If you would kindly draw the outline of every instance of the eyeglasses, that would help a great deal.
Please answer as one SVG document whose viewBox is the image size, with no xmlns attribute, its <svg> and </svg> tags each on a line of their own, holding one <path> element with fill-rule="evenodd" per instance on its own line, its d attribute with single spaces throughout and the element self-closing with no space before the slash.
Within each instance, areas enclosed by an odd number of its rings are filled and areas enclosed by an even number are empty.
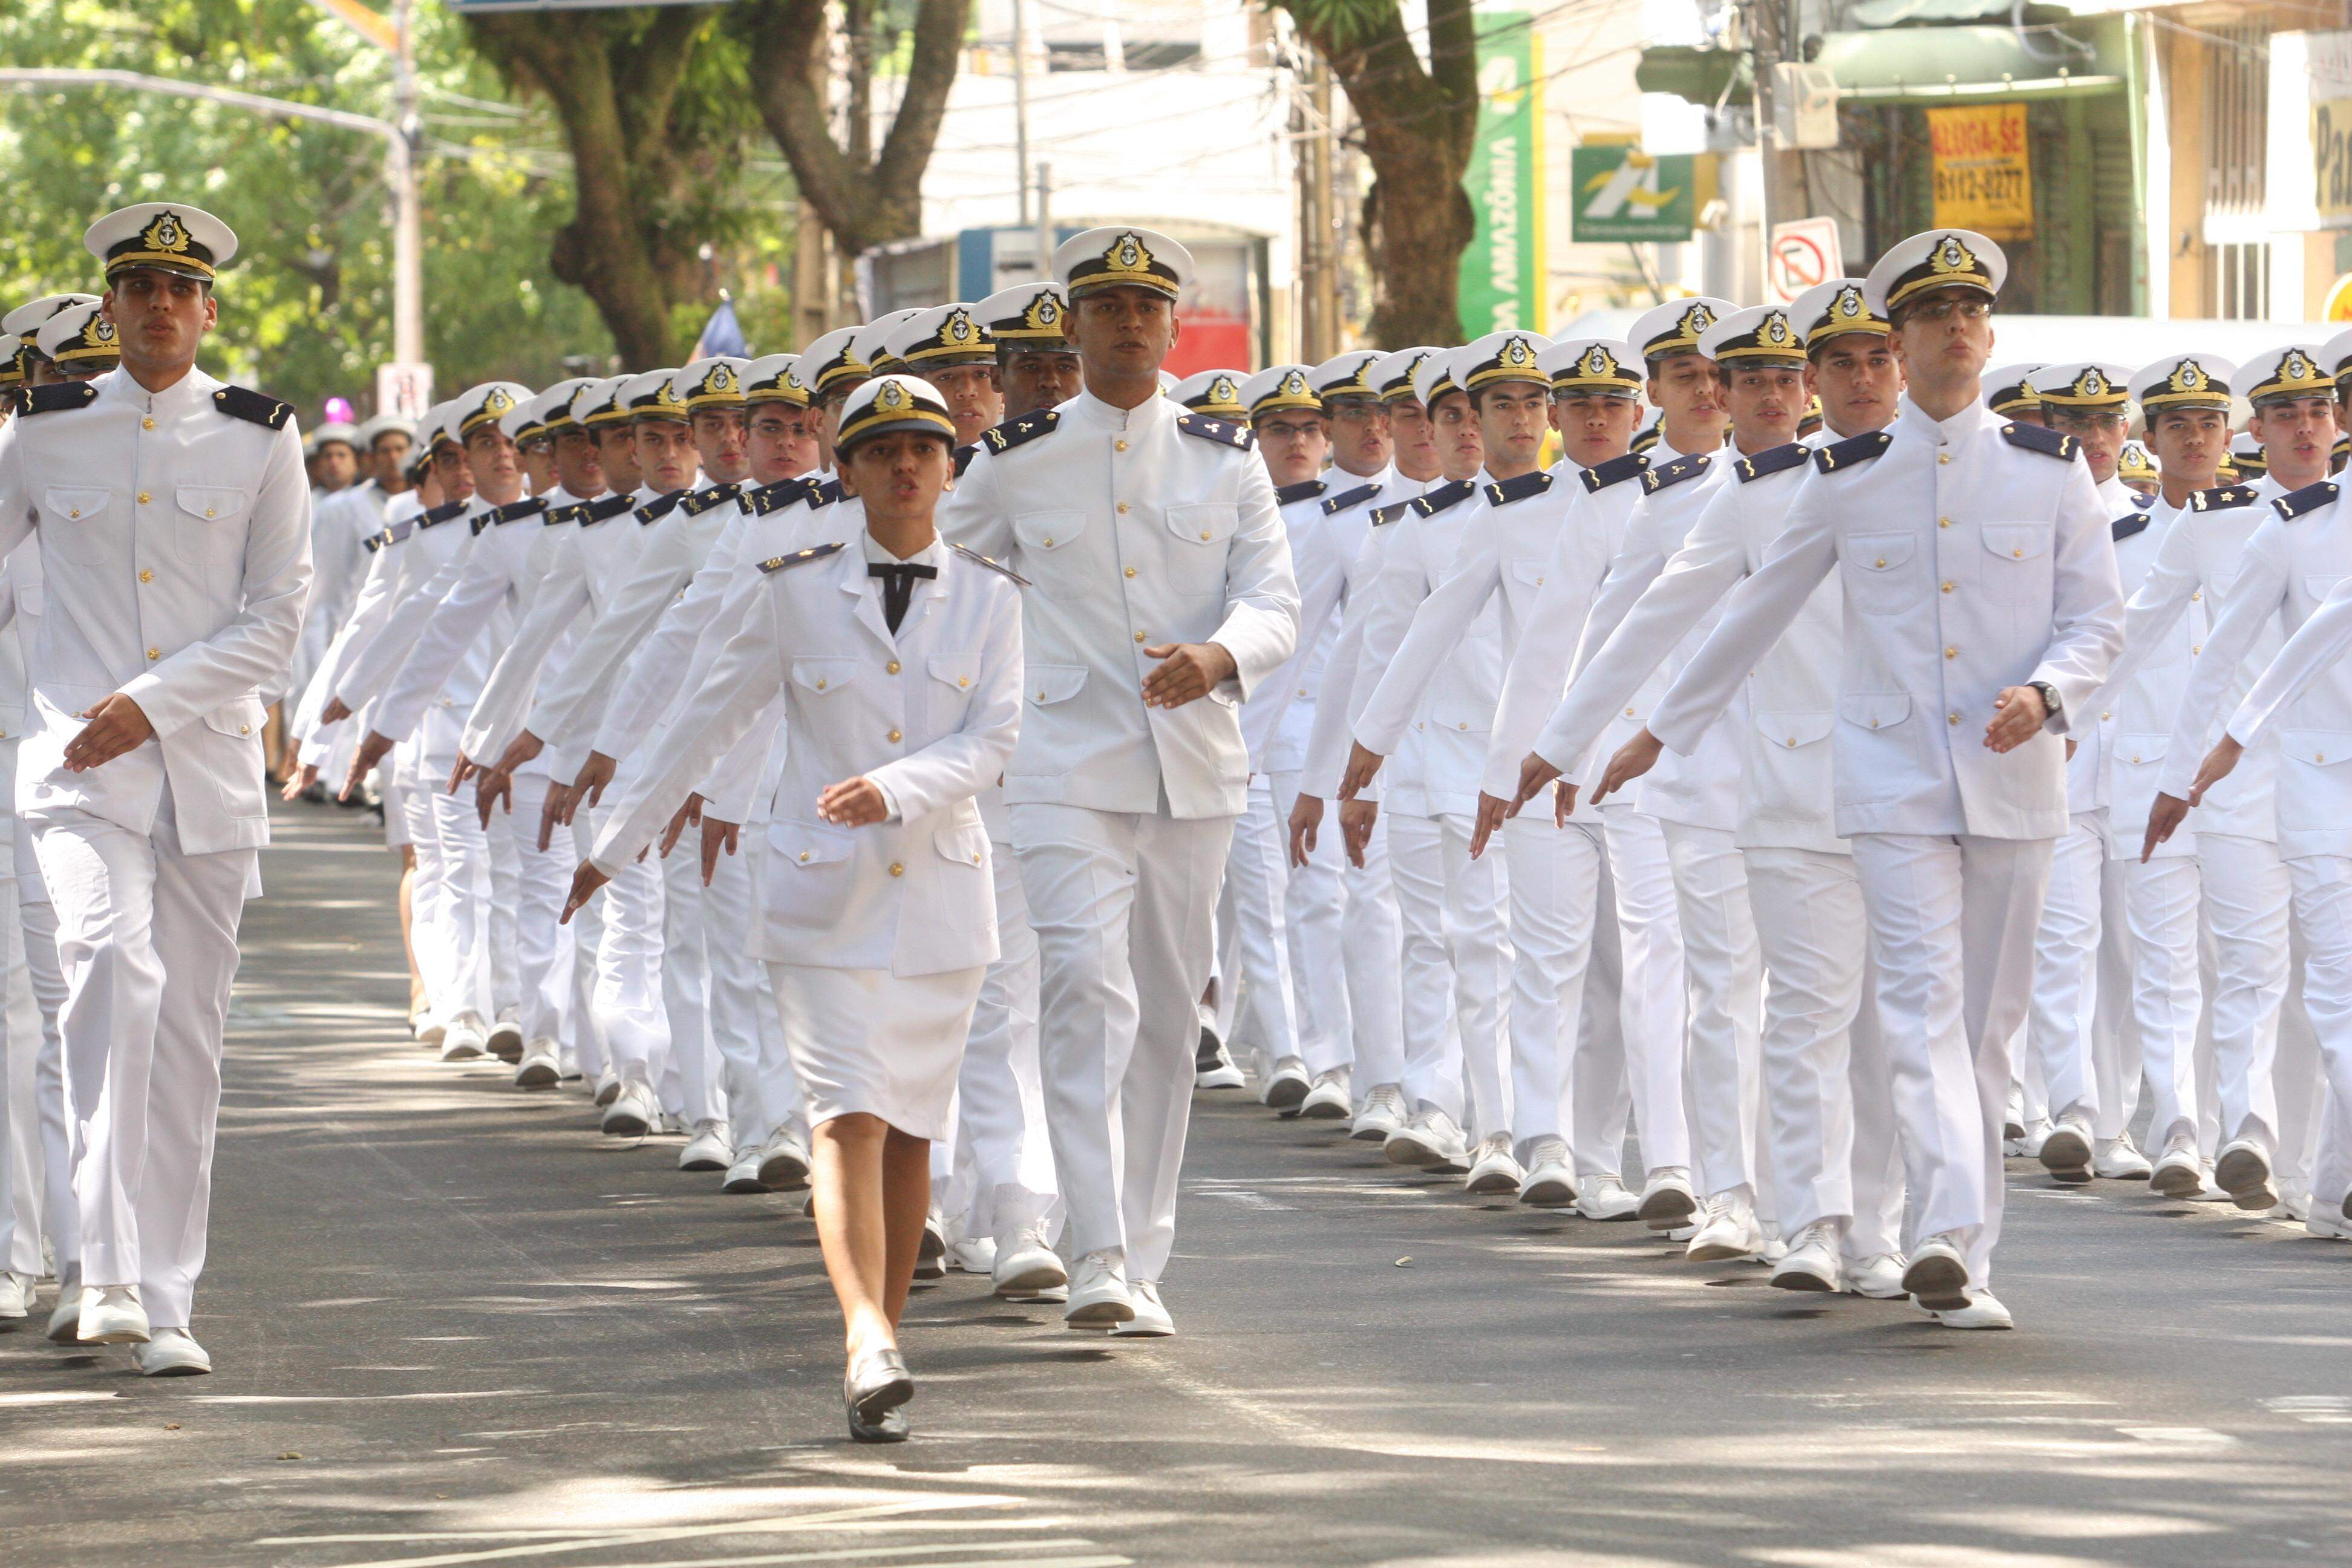
<svg viewBox="0 0 2352 1568">
<path fill-rule="evenodd" d="M 1946 297 L 1927 300 L 1911 308 L 1906 318 L 1939 323 L 1948 321 L 1957 313 L 1961 319 L 1972 321 L 1986 318 L 1990 312 L 1991 301 L 1973 297 Z"/>
<path fill-rule="evenodd" d="M 2129 422 L 2127 416 L 2120 411 L 2052 410 L 2046 416 L 2053 426 L 2062 429 L 2086 431 L 2108 431 L 2125 429 Z"/>
</svg>

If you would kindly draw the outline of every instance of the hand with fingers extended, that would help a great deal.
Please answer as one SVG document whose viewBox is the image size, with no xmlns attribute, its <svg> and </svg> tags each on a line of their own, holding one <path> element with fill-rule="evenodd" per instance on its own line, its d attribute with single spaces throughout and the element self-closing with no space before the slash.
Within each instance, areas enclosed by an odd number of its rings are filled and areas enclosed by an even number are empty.
<svg viewBox="0 0 2352 1568">
<path fill-rule="evenodd" d="M 2031 740 L 2042 727 L 2050 715 L 2041 691 L 2031 686 L 2013 686 L 2001 690 L 1995 698 L 1995 716 L 1988 723 L 1984 739 L 1985 747 L 1998 753 L 2006 753 Z"/>
<path fill-rule="evenodd" d="M 738 853 L 740 825 L 720 820 L 707 814 L 702 817 L 700 858 L 703 882 L 707 887 L 713 880 L 720 855 L 733 855 Z"/>
<path fill-rule="evenodd" d="M 690 793 L 673 816 L 659 842 L 660 856 L 666 860 L 688 827 L 699 825 L 705 802 L 700 793 Z"/>
<path fill-rule="evenodd" d="M 1654 767 L 1663 752 L 1663 743 L 1645 728 L 1639 731 L 1612 756 L 1601 783 L 1592 794 L 1591 804 L 1595 805 L 1609 795 L 1623 789 Z M 1573 810 L 1572 794 L 1568 807 Z"/>
<path fill-rule="evenodd" d="M 1470 858 L 1480 858 L 1492 837 L 1510 814 L 1510 803 L 1483 791 L 1479 794 L 1477 810 L 1469 848 Z"/>
<path fill-rule="evenodd" d="M 339 698 L 331 698 L 321 710 L 319 718 L 319 723 L 322 726 L 338 722 L 352 716 L 352 710 Z"/>
<path fill-rule="evenodd" d="M 586 804 L 592 807 L 600 804 L 603 791 L 614 776 L 617 767 L 616 758 L 592 750 L 572 784 L 575 794 L 584 798 Z"/>
<path fill-rule="evenodd" d="M 511 815 L 513 778 L 511 774 L 486 770 L 476 773 L 476 804 L 478 823 L 486 832 L 488 828 L 494 813 L 502 805 L 506 813 Z"/>
<path fill-rule="evenodd" d="M 559 923 L 569 924 L 572 915 L 582 909 L 610 879 L 592 862 L 583 860 L 577 868 Z"/>
<path fill-rule="evenodd" d="M 1531 752 L 1522 761 L 1517 790 L 1507 811 L 1507 816 L 1515 816 L 1547 786 L 1561 777 L 1561 770 L 1555 767 L 1539 755 Z"/>
<path fill-rule="evenodd" d="M 282 799 L 289 803 L 297 800 L 318 781 L 320 768 L 314 763 L 302 763 L 288 778 L 281 791 Z"/>
<path fill-rule="evenodd" d="M 1288 821 L 1290 863 L 1295 867 L 1306 867 L 1317 846 L 1318 835 L 1325 809 L 1322 798 L 1302 793 L 1296 797 Z"/>
<path fill-rule="evenodd" d="M 364 780 L 394 748 L 397 742 L 372 730 L 364 738 L 354 754 L 339 794 L 340 798 L 349 800 Z"/>
<path fill-rule="evenodd" d="M 545 742 L 527 730 L 519 734 L 508 746 L 496 763 L 496 771 L 512 773 L 520 769 L 541 753 Z"/>
<path fill-rule="evenodd" d="M 1359 742 L 1351 742 L 1350 752 L 1339 791 L 1339 798 L 1343 802 L 1352 802 L 1372 783 L 1385 760 L 1381 753 L 1374 752 Z"/>
<path fill-rule="evenodd" d="M 572 793 L 570 786 L 551 779 L 543 805 L 537 847 L 543 853 L 551 849 L 555 830 L 569 824 L 572 814 Z"/>
<path fill-rule="evenodd" d="M 1236 673 L 1237 666 L 1230 651 L 1214 642 L 1193 644 L 1165 644 L 1144 647 L 1142 653 L 1161 662 L 1144 678 L 1140 690 L 1147 706 L 1171 709 L 1182 707 L 1205 696 Z"/>
<path fill-rule="evenodd" d="M 1378 816 L 1379 804 L 1372 801 L 1352 800 L 1341 803 L 1340 824 L 1345 851 L 1350 865 L 1360 869 L 1365 866 L 1367 847 Z"/>
</svg>

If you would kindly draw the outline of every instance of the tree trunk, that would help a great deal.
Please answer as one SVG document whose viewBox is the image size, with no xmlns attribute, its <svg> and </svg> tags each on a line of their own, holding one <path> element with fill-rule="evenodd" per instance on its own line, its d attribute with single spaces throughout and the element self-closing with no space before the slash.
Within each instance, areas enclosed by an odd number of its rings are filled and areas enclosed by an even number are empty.
<svg viewBox="0 0 2352 1568">
<path fill-rule="evenodd" d="M 1475 235 L 1475 214 L 1462 184 L 1474 142 L 1478 103 L 1475 26 L 1471 0 L 1428 0 L 1430 64 L 1423 68 L 1395 0 L 1378 0 L 1378 4 L 1346 7 L 1286 5 L 1303 37 L 1327 57 L 1360 123 L 1363 148 L 1375 177 L 1360 215 L 1374 289 L 1374 305 L 1368 329 L 1370 342 L 1386 349 L 1459 342 L 1458 277 L 1461 256 Z"/>
<path fill-rule="evenodd" d="M 866 61 L 866 72 L 853 71 L 852 123 L 845 139 L 835 134 L 826 87 L 829 30 L 824 0 L 743 0 L 729 8 L 749 44 L 748 70 L 760 116 L 787 160 L 803 195 L 848 259 L 877 245 L 920 235 L 920 180 L 936 143 L 948 94 L 958 70 L 971 0 L 919 0 L 913 26 L 913 46 L 902 97 L 879 151 L 870 154 L 870 37 L 864 36 L 875 8 L 863 1 L 847 6 L 847 16 L 859 34 L 852 38 L 852 58 Z"/>
</svg>

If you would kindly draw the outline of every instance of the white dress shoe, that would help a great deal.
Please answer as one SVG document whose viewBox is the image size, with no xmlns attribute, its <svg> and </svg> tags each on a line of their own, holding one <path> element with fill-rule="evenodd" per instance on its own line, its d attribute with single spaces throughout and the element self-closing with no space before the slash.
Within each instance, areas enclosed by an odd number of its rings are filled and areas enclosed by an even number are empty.
<svg viewBox="0 0 2352 1568">
<path fill-rule="evenodd" d="M 83 1288 L 76 1338 L 83 1343 L 144 1343 L 151 1338 L 149 1322 L 136 1286 Z"/>
<path fill-rule="evenodd" d="M 513 1080 L 518 1089 L 535 1089 L 554 1088 L 561 1080 L 562 1076 L 557 1042 L 542 1038 L 531 1041 L 522 1053 Z"/>
<path fill-rule="evenodd" d="M 1244 1087 L 1246 1079 L 1213 1029 L 1203 1024 L 1196 1054 L 1195 1089 L 1214 1089 Z"/>
<path fill-rule="evenodd" d="M 2149 1179 L 2150 1189 L 2159 1195 L 2178 1199 L 2192 1198 L 2203 1184 L 2203 1170 L 2193 1134 L 2182 1133 L 2169 1142 L 2152 1168 Z"/>
<path fill-rule="evenodd" d="M 2220 1150 L 2213 1171 L 2214 1184 L 2231 1194 L 2232 1203 L 2243 1210 L 2264 1210 L 2276 1205 L 2276 1195 L 2271 1185 L 2272 1170 L 2267 1152 L 2252 1139 L 2237 1139 Z"/>
<path fill-rule="evenodd" d="M 2307 1220 L 2313 1211 L 2308 1193 L 2282 1191 L 2279 1195 L 2279 1203 L 2272 1217 L 2282 1217 L 2298 1223 Z"/>
<path fill-rule="evenodd" d="M 1904 1288 L 1923 1308 L 1934 1311 L 1956 1310 L 1966 1307 L 1971 1299 L 1967 1287 L 1967 1268 L 1962 1250 L 1948 1232 L 1924 1240 L 1914 1251 L 1901 1280 Z"/>
<path fill-rule="evenodd" d="M 33 1277 L 11 1271 L 0 1272 L 0 1320 L 20 1320 L 27 1317 L 36 1304 L 37 1281 Z"/>
<path fill-rule="evenodd" d="M 2046 1119 L 2034 1119 L 2025 1124 L 2021 1137 L 2016 1140 L 2016 1153 L 2022 1157 L 2038 1158 L 2042 1149 L 2053 1130 L 2052 1122 Z"/>
<path fill-rule="evenodd" d="M 2092 1180 L 2094 1132 L 2089 1117 L 2069 1112 L 2055 1124 L 2036 1152 L 2036 1157 L 2057 1183 L 2072 1185 L 2085 1184 Z"/>
<path fill-rule="evenodd" d="M 1481 1139 L 1475 1152 L 1465 1181 L 1465 1189 L 1475 1195 L 1516 1194 L 1526 1174 L 1512 1152 L 1512 1138 L 1507 1131 L 1498 1131 Z"/>
<path fill-rule="evenodd" d="M 1979 1290 L 1972 1293 L 1966 1305 L 1958 1308 L 1933 1310 L 1933 1314 L 1945 1327 L 1968 1330 L 2009 1330 L 2014 1328 L 2014 1319 L 2010 1310 L 1989 1291 Z"/>
<path fill-rule="evenodd" d="M 613 1069 L 607 1068 L 599 1076 L 593 1102 L 599 1107 L 609 1107 L 617 1096 L 622 1086 L 619 1079 Z"/>
<path fill-rule="evenodd" d="M 1302 1058 L 1287 1056 L 1276 1062 L 1265 1076 L 1258 1096 L 1262 1103 L 1286 1115 L 1298 1114 L 1312 1084 Z"/>
<path fill-rule="evenodd" d="M 991 1272 L 992 1294 L 1010 1300 L 1038 1300 L 1050 1291 L 1066 1291 L 1070 1274 L 1047 1243 L 1043 1222 L 999 1236 L 995 1240 L 994 1259 Z"/>
<path fill-rule="evenodd" d="M 1073 1272 L 1064 1317 L 1066 1326 L 1078 1329 L 1108 1329 L 1133 1319 L 1137 1313 L 1125 1275 L 1123 1254 L 1117 1250 L 1092 1252 L 1079 1258 Z"/>
<path fill-rule="evenodd" d="M 1401 1085 L 1383 1084 L 1373 1087 L 1354 1116 L 1350 1128 L 1350 1138 L 1357 1140 L 1384 1142 L 1389 1135 L 1402 1126 L 1408 1119 L 1409 1111 Z"/>
<path fill-rule="evenodd" d="M 45 1329 L 45 1337 L 52 1342 L 63 1344 L 78 1344 L 81 1291 L 79 1287 L 66 1286 L 61 1288 Z"/>
<path fill-rule="evenodd" d="M 2233 1202 L 2232 1195 L 2214 1180 L 2210 1163 L 2200 1164 L 2199 1189 L 2188 1195 L 2188 1200 L 2194 1203 L 2218 1204 Z"/>
<path fill-rule="evenodd" d="M 1690 1226 L 1698 1207 L 1685 1167 L 1663 1167 L 1650 1173 L 1637 1209 L 1638 1217 L 1651 1229 L 1669 1231 Z"/>
<path fill-rule="evenodd" d="M 478 1020 L 469 1014 L 456 1019 L 448 1026 L 442 1040 L 439 1059 L 446 1063 L 478 1058 L 486 1053 L 487 1040 Z"/>
<path fill-rule="evenodd" d="M 208 1354 L 185 1329 L 169 1328 L 157 1330 L 147 1342 L 134 1346 L 133 1357 L 141 1374 L 151 1377 L 199 1375 L 209 1374 L 215 1369 Z"/>
<path fill-rule="evenodd" d="M 1636 1218 L 1642 1199 L 1628 1188 L 1616 1173 L 1602 1173 L 1589 1178 L 1581 1184 L 1574 1205 L 1581 1218 L 1596 1221 L 1622 1221 Z"/>
<path fill-rule="evenodd" d="M 1135 1281 L 1129 1287 L 1133 1315 L 1129 1321 L 1114 1325 L 1110 1331 L 1114 1337 L 1168 1337 L 1175 1332 L 1172 1319 L 1162 1300 L 1156 1281 Z"/>
<path fill-rule="evenodd" d="M 443 1042 L 446 1033 L 446 1026 L 427 1013 L 412 1020 L 412 1027 L 417 1043 L 428 1048 L 438 1047 Z"/>
<path fill-rule="evenodd" d="M 1840 1292 L 1843 1288 L 1840 1231 L 1834 1221 L 1822 1220 L 1801 1229 L 1778 1262 L 1769 1281 L 1772 1287 L 1788 1290 L 1811 1292 Z"/>
<path fill-rule="evenodd" d="M 1551 1134 L 1536 1139 L 1530 1148 L 1526 1173 L 1517 1193 L 1517 1202 L 1532 1207 L 1563 1208 L 1574 1204 L 1578 1195 L 1573 1175 L 1570 1151 L 1565 1140 Z"/>
<path fill-rule="evenodd" d="M 759 1178 L 760 1154 L 756 1150 L 739 1153 L 733 1163 L 728 1166 L 721 1183 L 721 1192 L 732 1194 L 756 1194 L 767 1191 L 767 1185 Z"/>
<path fill-rule="evenodd" d="M 1417 1113 L 1384 1141 L 1383 1154 L 1391 1163 L 1426 1169 L 1442 1169 L 1448 1166 L 1460 1167 L 1466 1156 L 1464 1134 L 1453 1119 L 1444 1110 L 1431 1105 Z"/>
<path fill-rule="evenodd" d="M 733 1163 L 734 1155 L 729 1122 L 723 1119 L 701 1119 L 694 1123 L 692 1135 L 678 1155 L 678 1168 L 687 1171 L 724 1171 Z"/>
<path fill-rule="evenodd" d="M 982 1276 L 992 1276 L 995 1254 L 995 1244 L 992 1238 L 985 1237 L 967 1237 L 950 1241 L 943 1259 L 950 1270 Z"/>
<path fill-rule="evenodd" d="M 2127 1131 L 2100 1142 L 2093 1162 L 2094 1174 L 2103 1179 L 2120 1180 L 2145 1180 L 2153 1173 L 2150 1163 Z"/>
<path fill-rule="evenodd" d="M 604 1113 L 600 1125 L 602 1133 L 608 1136 L 643 1138 L 656 1131 L 660 1124 L 660 1117 L 651 1088 L 633 1079 L 624 1084 Z"/>
<path fill-rule="evenodd" d="M 811 1169 L 811 1156 L 806 1145 L 790 1128 L 784 1128 L 773 1134 L 759 1152 L 759 1177 L 764 1185 L 776 1191 L 797 1191 L 807 1185 Z"/>
<path fill-rule="evenodd" d="M 1349 1068 L 1337 1068 L 1317 1074 L 1297 1110 L 1301 1117 L 1312 1120 L 1348 1120 L 1353 1111 Z"/>
<path fill-rule="evenodd" d="M 2322 1208 L 2315 1208 L 2305 1219 L 2304 1226 L 2308 1234 L 2330 1239 L 2352 1241 L 2352 1220 L 2329 1212 Z"/>
<path fill-rule="evenodd" d="M 1754 1215 L 1752 1201 L 1735 1192 L 1708 1198 L 1703 1211 L 1705 1215 L 1686 1247 L 1685 1258 L 1697 1262 L 1724 1262 L 1758 1257 L 1762 1251 L 1765 1239 Z"/>
<path fill-rule="evenodd" d="M 927 1216 L 912 1278 L 919 1280 L 936 1280 L 944 1278 L 947 1271 L 945 1258 L 948 1243 L 942 1220 L 936 1211 Z"/>
<path fill-rule="evenodd" d="M 487 1033 L 485 1046 L 487 1053 L 510 1063 L 520 1062 L 524 1049 L 524 1041 L 522 1032 L 518 1023 L 511 1019 L 501 1017 Z"/>
<path fill-rule="evenodd" d="M 1849 1293 L 1874 1300 L 1896 1300 L 1907 1295 L 1901 1280 L 1908 1261 L 1900 1253 L 1879 1253 L 1857 1261 L 1843 1261 L 1844 1288 Z"/>
</svg>

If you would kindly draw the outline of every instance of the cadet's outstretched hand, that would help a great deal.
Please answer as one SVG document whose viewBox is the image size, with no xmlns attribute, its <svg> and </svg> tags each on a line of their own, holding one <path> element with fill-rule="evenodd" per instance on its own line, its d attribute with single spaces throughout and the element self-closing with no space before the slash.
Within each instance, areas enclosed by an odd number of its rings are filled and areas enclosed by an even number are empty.
<svg viewBox="0 0 2352 1568">
<path fill-rule="evenodd" d="M 2202 761 L 2188 798 L 2191 807 L 2201 805 L 2206 792 L 2231 773 L 2242 757 L 2244 748 L 2225 731 Z"/>
<path fill-rule="evenodd" d="M 733 855 L 738 852 L 740 825 L 720 820 L 707 814 L 702 817 L 700 856 L 702 879 L 706 887 L 712 881 L 720 854 Z"/>
<path fill-rule="evenodd" d="M 1147 706 L 1174 709 L 1201 699 L 1236 673 L 1237 666 L 1232 655 L 1223 646 L 1213 643 L 1165 644 L 1146 647 L 1142 650 L 1146 656 L 1162 661 L 1143 679 L 1141 692 Z"/>
<path fill-rule="evenodd" d="M 610 879 L 591 862 L 583 861 L 577 868 L 559 923 L 568 923 L 574 913 L 585 906 L 590 900 Z"/>
<path fill-rule="evenodd" d="M 1306 867 L 1315 848 L 1325 805 L 1322 798 L 1302 793 L 1296 797 L 1288 822 L 1290 863 L 1296 867 Z"/>
<path fill-rule="evenodd" d="M 2190 808 L 2190 802 L 2159 791 L 2151 805 L 2140 860 L 2144 863 L 2149 860 L 2155 848 L 2170 838 L 2186 818 Z"/>
<path fill-rule="evenodd" d="M 1597 806 L 1601 800 L 1628 785 L 1654 767 L 1663 751 L 1663 743 L 1645 728 L 1626 742 L 1612 757 L 1601 783 L 1591 796 L 1591 804 Z"/>
</svg>

